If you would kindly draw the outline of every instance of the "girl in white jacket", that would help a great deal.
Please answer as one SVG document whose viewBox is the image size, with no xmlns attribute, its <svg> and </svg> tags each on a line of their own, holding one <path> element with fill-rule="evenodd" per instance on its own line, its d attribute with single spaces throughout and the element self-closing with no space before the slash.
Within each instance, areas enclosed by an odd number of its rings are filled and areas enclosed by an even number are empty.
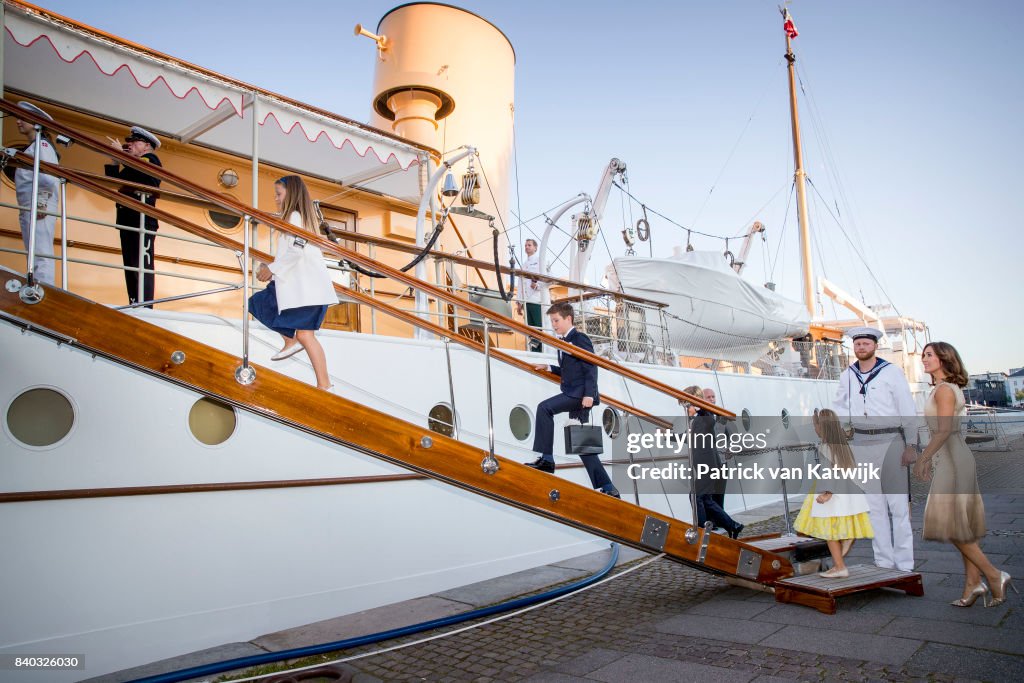
<svg viewBox="0 0 1024 683">
<path fill-rule="evenodd" d="M 337 297 L 322 252 L 303 238 L 281 233 L 278 237 L 278 249 L 276 259 L 270 264 L 260 264 L 256 278 L 262 282 L 271 281 L 266 289 L 253 295 L 249 302 L 250 313 L 264 325 L 282 335 L 285 345 L 271 360 L 285 360 L 304 348 L 315 372 L 318 389 L 330 390 L 331 386 L 324 350 L 315 336 L 315 331 L 321 327 L 329 305 L 337 304 Z M 291 175 L 277 180 L 274 187 L 276 203 L 282 218 L 294 225 L 316 234 L 318 229 L 317 217 L 307 187 L 299 176 Z"/>
</svg>

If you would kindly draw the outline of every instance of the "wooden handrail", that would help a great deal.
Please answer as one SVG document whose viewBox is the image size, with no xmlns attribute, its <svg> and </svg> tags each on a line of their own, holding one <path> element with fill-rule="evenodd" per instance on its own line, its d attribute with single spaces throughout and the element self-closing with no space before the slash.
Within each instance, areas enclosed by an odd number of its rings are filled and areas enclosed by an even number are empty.
<svg viewBox="0 0 1024 683">
<path fill-rule="evenodd" d="M 246 206 L 232 199 L 224 197 L 162 168 L 113 148 L 108 144 L 58 122 L 44 119 L 0 98 L 0 109 L 25 120 L 71 137 L 84 146 L 188 191 L 228 211 L 251 216 L 285 234 L 301 237 L 322 251 L 348 260 L 443 300 L 500 323 L 525 336 L 531 336 L 550 346 L 674 398 L 723 416 L 735 417 L 734 413 L 628 368 L 624 367 L 518 321 L 498 314 L 478 304 L 458 297 L 440 288 L 293 225 L 269 213 Z M 185 230 L 198 234 L 195 226 L 139 202 L 139 210 L 160 220 L 166 220 Z M 237 241 L 201 228 L 205 238 L 238 251 Z M 41 162 L 47 173 L 70 178 L 71 170 L 55 165 Z M 85 183 L 109 198 L 108 191 L 92 181 L 77 175 L 79 185 Z M 255 257 L 268 263 L 274 260 L 268 254 L 252 252 Z M 113 199 L 127 206 L 133 200 L 114 192 L 118 196 Z M 22 163 L 31 163 L 28 156 L 18 151 L 17 156 Z"/>
<path fill-rule="evenodd" d="M 143 203 L 98 183 L 75 170 L 41 162 L 41 169 L 50 174 L 66 177 L 68 181 L 125 206 L 141 211 L 158 220 L 209 240 L 220 246 L 241 252 L 243 246 L 236 241 L 211 229 L 196 225 L 169 212 Z M 483 344 L 463 335 L 453 335 L 451 331 L 408 312 L 372 298 L 362 293 L 334 283 L 335 291 L 341 296 L 369 306 L 409 324 L 419 327 L 479 352 L 484 352 Z M 491 349 L 491 356 L 505 363 L 543 378 L 556 384 L 560 383 L 560 377 L 548 371 L 536 371 L 531 364 L 496 349 Z M 671 423 L 616 399 L 601 394 L 602 402 L 665 428 L 671 428 Z M 255 259 L 269 262 L 273 260 L 273 256 L 259 249 L 250 249 L 250 255 Z"/>
</svg>

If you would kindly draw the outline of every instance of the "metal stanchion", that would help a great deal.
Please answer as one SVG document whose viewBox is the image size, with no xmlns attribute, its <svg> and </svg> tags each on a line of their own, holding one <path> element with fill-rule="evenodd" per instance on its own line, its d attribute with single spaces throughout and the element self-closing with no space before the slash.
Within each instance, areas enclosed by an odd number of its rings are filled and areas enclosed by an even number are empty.
<svg viewBox="0 0 1024 683">
<path fill-rule="evenodd" d="M 243 270 L 242 275 L 243 288 L 242 307 L 242 365 L 235 370 L 235 380 L 242 385 L 250 385 L 256 378 L 256 372 L 249 364 L 249 311 L 248 307 L 249 293 L 250 235 L 250 230 L 252 219 L 248 214 L 244 217 L 243 240 L 243 256 L 241 260 Z"/>
<path fill-rule="evenodd" d="M 453 381 L 452 366 L 450 354 L 450 339 L 445 336 L 444 341 L 447 364 L 449 389 L 452 417 L 452 426 L 453 436 L 456 440 L 459 438 L 454 388 Z"/>
<path fill-rule="evenodd" d="M 145 301 L 144 289 L 145 267 L 145 244 L 146 232 L 145 228 L 146 216 L 143 212 L 140 212 L 139 229 L 139 246 L 137 279 L 137 295 L 136 302 L 140 303 Z M 146 204 L 150 193 L 138 192 L 139 201 Z"/>
<path fill-rule="evenodd" d="M 781 479 L 784 510 L 784 515 L 786 530 L 782 536 L 786 537 L 795 535 L 792 526 L 790 518 L 790 509 L 786 482 L 786 478 Z M 782 451 L 781 447 L 776 449 L 778 454 L 778 460 L 780 472 L 784 465 Z"/>
<path fill-rule="evenodd" d="M 481 464 L 482 470 L 487 474 L 494 474 L 501 468 L 494 455 L 494 433 L 490 353 L 488 317 L 482 317 L 484 340 L 485 366 L 487 401 L 489 450 Z"/>
<path fill-rule="evenodd" d="M 61 277 L 62 287 L 65 291 L 69 289 L 68 278 L 68 261 L 67 257 L 68 243 L 67 234 L 66 179 L 59 178 L 60 185 L 61 227 Z"/>
<path fill-rule="evenodd" d="M 34 146 L 33 170 L 30 205 L 29 236 L 26 273 L 27 284 L 21 288 L 19 295 L 21 300 L 27 304 L 36 304 L 44 298 L 44 290 L 35 281 L 34 269 L 36 237 L 36 224 L 38 217 L 39 178 L 40 170 L 40 157 L 43 128 L 38 124 L 34 124 L 35 133 Z"/>
</svg>

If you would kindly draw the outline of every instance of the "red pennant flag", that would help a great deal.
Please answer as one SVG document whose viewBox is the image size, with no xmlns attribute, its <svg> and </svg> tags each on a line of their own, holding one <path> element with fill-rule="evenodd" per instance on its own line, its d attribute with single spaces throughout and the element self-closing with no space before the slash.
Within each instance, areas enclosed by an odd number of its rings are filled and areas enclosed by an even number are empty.
<svg viewBox="0 0 1024 683">
<path fill-rule="evenodd" d="M 784 9 L 784 29 L 789 39 L 794 39 L 799 35 L 788 9 Z"/>
</svg>

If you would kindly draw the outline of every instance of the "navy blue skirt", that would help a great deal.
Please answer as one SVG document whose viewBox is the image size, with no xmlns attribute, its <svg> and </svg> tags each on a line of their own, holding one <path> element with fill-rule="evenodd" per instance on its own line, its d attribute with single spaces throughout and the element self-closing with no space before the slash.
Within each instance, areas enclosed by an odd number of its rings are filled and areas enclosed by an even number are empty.
<svg viewBox="0 0 1024 683">
<path fill-rule="evenodd" d="M 249 300 L 249 312 L 264 325 L 288 338 L 294 338 L 296 330 L 318 330 L 321 326 L 325 317 L 328 305 L 312 305 L 293 308 L 279 312 L 276 294 L 275 282 L 271 281 L 267 288 L 252 295 Z"/>
</svg>

